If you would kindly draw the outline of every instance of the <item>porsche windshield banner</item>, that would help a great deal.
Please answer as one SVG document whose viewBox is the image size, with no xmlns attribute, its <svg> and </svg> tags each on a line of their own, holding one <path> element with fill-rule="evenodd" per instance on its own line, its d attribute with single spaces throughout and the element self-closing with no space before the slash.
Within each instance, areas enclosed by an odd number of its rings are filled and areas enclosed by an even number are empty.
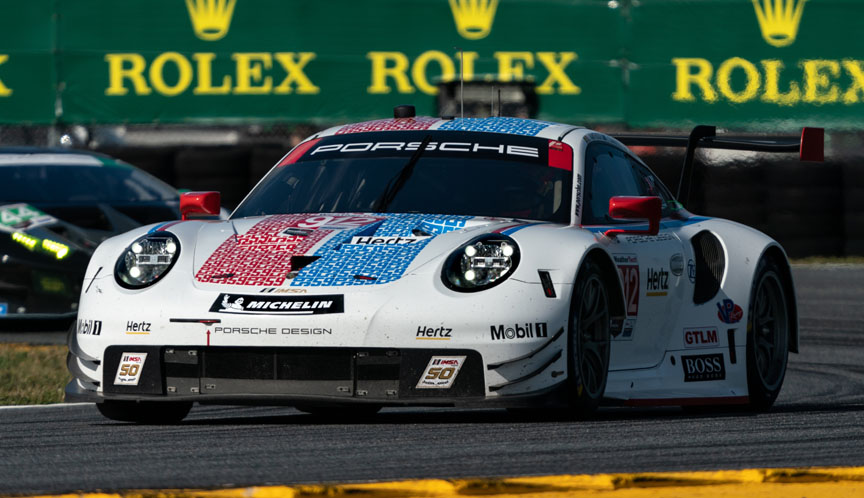
<svg viewBox="0 0 864 498">
<path fill-rule="evenodd" d="M 55 123 L 302 121 L 329 123 L 378 118 L 388 115 L 394 104 L 413 103 L 421 114 L 435 114 L 437 82 L 458 80 L 461 71 L 466 81 L 534 81 L 540 101 L 538 118 L 577 123 L 624 123 L 634 126 L 688 126 L 697 121 L 738 128 L 793 127 L 802 124 L 854 128 L 864 126 L 864 38 L 858 36 L 864 5 L 860 0 L 694 0 L 688 1 L 634 0 L 430 0 L 422 1 L 386 0 L 307 2 L 280 0 L 37 0 L 0 3 L 0 123 Z"/>
</svg>

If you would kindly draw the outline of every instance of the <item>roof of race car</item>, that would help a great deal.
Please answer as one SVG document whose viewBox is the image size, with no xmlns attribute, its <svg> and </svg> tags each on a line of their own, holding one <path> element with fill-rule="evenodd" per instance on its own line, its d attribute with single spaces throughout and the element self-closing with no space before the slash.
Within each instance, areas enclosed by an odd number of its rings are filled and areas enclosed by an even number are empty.
<svg viewBox="0 0 864 498">
<path fill-rule="evenodd" d="M 26 147 L 0 147 L 0 167 L 7 166 L 40 165 L 96 166 L 127 167 L 132 166 L 103 154 L 87 151 L 58 148 Z"/>
<path fill-rule="evenodd" d="M 509 117 L 465 118 L 446 119 L 433 117 L 420 116 L 405 118 L 390 118 L 336 126 L 323 131 L 318 136 L 326 136 L 366 132 L 428 130 L 457 131 L 497 133 L 539 137 L 559 140 L 565 132 L 585 128 L 576 126 L 539 120 Z"/>
</svg>

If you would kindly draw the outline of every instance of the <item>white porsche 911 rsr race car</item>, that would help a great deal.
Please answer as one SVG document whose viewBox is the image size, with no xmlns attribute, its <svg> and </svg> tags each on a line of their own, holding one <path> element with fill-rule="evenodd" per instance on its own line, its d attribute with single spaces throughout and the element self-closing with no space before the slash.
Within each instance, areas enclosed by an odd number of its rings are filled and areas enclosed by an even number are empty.
<svg viewBox="0 0 864 498">
<path fill-rule="evenodd" d="M 724 139 L 699 126 L 690 137 L 614 137 L 575 126 L 515 118 L 438 119 L 412 116 L 334 127 L 309 138 L 286 154 L 225 221 L 188 219 L 194 214 L 218 212 L 218 192 L 189 192 L 180 199 L 184 220 L 147 226 L 106 240 L 93 254 L 83 283 L 77 324 L 70 332 L 68 366 L 75 378 L 66 388 L 66 401 L 94 401 L 105 417 L 126 422 L 179 422 L 194 403 L 291 405 L 311 413 L 373 413 L 384 405 L 542 407 L 579 415 L 590 414 L 601 402 L 629 405 L 692 405 L 737 404 L 758 410 L 770 408 L 782 386 L 789 351 L 798 351 L 798 325 L 795 293 L 787 257 L 778 243 L 758 231 L 733 222 L 690 214 L 627 145 L 689 145 L 685 173 L 696 146 L 821 154 L 821 129 L 805 129 L 802 141 Z"/>
</svg>

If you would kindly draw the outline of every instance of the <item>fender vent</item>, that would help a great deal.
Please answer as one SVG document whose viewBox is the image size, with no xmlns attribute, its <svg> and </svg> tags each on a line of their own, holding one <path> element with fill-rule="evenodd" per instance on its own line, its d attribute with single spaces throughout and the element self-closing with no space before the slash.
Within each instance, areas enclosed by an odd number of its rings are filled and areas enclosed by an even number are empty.
<svg viewBox="0 0 864 498">
<path fill-rule="evenodd" d="M 695 304 L 702 304 L 714 298 L 719 290 L 725 271 L 725 253 L 720 242 L 715 235 L 707 231 L 701 231 L 690 240 L 694 250 L 695 262 L 695 286 L 693 300 Z"/>
</svg>

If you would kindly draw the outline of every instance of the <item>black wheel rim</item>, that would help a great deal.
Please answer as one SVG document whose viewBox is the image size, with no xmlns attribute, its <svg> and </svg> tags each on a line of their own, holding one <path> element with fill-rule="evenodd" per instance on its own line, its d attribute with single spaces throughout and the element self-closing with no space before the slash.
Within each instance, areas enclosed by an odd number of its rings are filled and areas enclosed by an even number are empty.
<svg viewBox="0 0 864 498">
<path fill-rule="evenodd" d="M 601 280 L 595 275 L 591 275 L 584 284 L 577 308 L 576 331 L 576 345 L 572 354 L 578 366 L 580 375 L 582 388 L 588 396 L 595 399 L 601 397 L 605 388 L 606 374 L 608 370 L 609 356 L 609 308 L 607 291 Z"/>
<path fill-rule="evenodd" d="M 756 369 L 765 388 L 770 391 L 779 388 L 784 376 L 786 367 L 788 346 L 788 317 L 781 282 L 774 272 L 767 272 L 762 277 L 756 289 L 753 311 L 753 335 Z"/>
</svg>

